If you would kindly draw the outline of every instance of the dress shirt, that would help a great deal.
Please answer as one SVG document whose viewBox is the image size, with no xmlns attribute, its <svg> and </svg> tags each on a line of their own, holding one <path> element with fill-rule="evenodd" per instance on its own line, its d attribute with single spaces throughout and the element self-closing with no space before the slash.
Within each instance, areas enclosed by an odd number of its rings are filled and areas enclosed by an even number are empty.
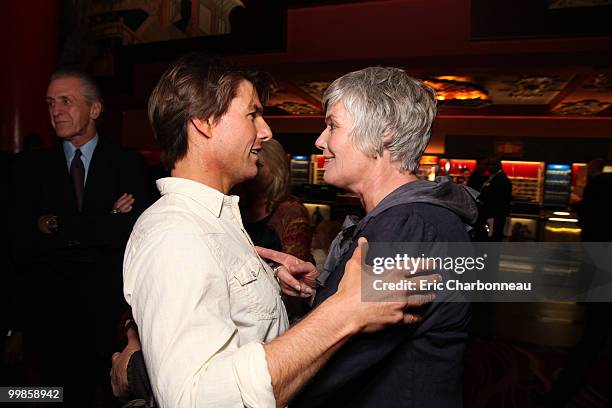
<svg viewBox="0 0 612 408">
<path fill-rule="evenodd" d="M 99 137 L 96 133 L 95 137 L 90 140 L 79 148 L 81 151 L 81 160 L 83 163 L 85 171 L 84 180 L 84 185 L 86 185 L 87 178 L 89 167 L 90 166 L 94 151 L 97 145 Z M 63 143 L 63 149 L 65 156 L 68 168 L 70 170 L 71 163 L 74 157 L 74 154 L 77 149 L 71 142 L 65 140 Z"/>
<path fill-rule="evenodd" d="M 275 407 L 275 400 L 262 342 L 269 341 L 283 333 L 288 327 L 287 315 L 280 297 L 280 288 L 269 266 L 259 258 L 251 241 L 243 227 L 236 196 L 229 196 L 192 180 L 171 177 L 158 180 L 157 184 L 162 197 L 141 215 L 134 228 L 127 246 L 124 261 L 124 294 L 139 328 L 143 352 L 156 398 L 161 407 Z"/>
</svg>

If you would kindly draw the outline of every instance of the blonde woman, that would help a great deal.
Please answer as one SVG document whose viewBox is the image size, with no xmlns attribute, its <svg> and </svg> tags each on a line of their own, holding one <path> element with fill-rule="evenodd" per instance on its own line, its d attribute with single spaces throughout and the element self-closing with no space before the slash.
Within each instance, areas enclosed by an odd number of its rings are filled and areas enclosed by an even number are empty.
<svg viewBox="0 0 612 408">
<path fill-rule="evenodd" d="M 240 202 L 245 228 L 256 245 L 272 249 L 280 250 L 303 260 L 312 260 L 310 249 L 312 234 L 307 209 L 301 204 L 297 198 L 291 195 L 291 181 L 286 152 L 278 141 L 272 139 L 262 144 L 258 174 L 256 178 L 243 183 L 238 187 L 237 191 L 240 196 Z"/>
</svg>

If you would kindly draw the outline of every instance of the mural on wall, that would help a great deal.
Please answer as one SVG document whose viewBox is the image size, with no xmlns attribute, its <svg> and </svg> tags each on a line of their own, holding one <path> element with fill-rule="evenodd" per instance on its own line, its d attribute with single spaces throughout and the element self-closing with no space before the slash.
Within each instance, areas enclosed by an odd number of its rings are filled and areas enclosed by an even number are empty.
<svg viewBox="0 0 612 408">
<path fill-rule="evenodd" d="M 486 89 L 476 83 L 472 77 L 466 76 L 447 76 L 438 76 L 425 78 L 421 81 L 433 88 L 436 92 L 436 97 L 440 104 L 459 106 L 486 106 L 492 101 Z"/>
<path fill-rule="evenodd" d="M 309 95 L 316 100 L 321 104 L 322 102 L 322 98 L 324 91 L 328 88 L 332 81 L 315 81 L 301 80 L 299 81 L 295 81 L 295 83 L 301 90 Z"/>
<path fill-rule="evenodd" d="M 597 115 L 612 105 L 612 73 L 598 73 L 586 81 L 576 90 L 569 95 L 553 110 L 552 114 L 559 116 L 590 116 Z"/>
<path fill-rule="evenodd" d="M 610 106 L 610 103 L 603 102 L 592 99 L 584 99 L 586 100 L 568 101 L 563 102 L 551 113 L 556 116 L 593 116 Z"/>
<path fill-rule="evenodd" d="M 564 89 L 572 78 L 568 77 L 532 74 L 530 75 L 509 75 L 493 76 L 483 80 L 483 85 L 489 90 L 492 100 L 497 104 L 509 105 L 516 104 L 525 104 L 544 105 L 549 103 L 560 91 Z"/>
<path fill-rule="evenodd" d="M 322 113 L 320 106 L 310 103 L 299 96 L 291 92 L 287 88 L 291 86 L 285 82 L 279 82 L 273 86 L 270 97 L 266 106 L 276 108 L 272 110 L 267 109 L 266 114 L 277 115 L 284 115 L 288 114 L 293 115 L 321 115 Z"/>
<path fill-rule="evenodd" d="M 592 90 L 596 92 L 605 93 L 612 93 L 612 73 L 600 73 L 597 74 L 583 85 L 583 89 L 588 90 Z"/>
<path fill-rule="evenodd" d="M 204 36 L 228 34 L 231 30 L 230 15 L 233 10 L 238 7 L 245 8 L 242 0 L 93 0 L 89 12 L 90 26 L 96 38 L 101 39 L 107 37 L 120 37 L 123 45 L 139 44 Z"/>
<path fill-rule="evenodd" d="M 478 84 L 472 82 L 471 77 L 461 76 L 430 76 L 421 80 L 436 90 L 437 99 L 446 103 L 467 106 L 479 106 L 489 103 L 490 99 L 486 90 Z M 321 105 L 323 94 L 332 81 L 320 81 L 298 80 L 293 82 L 299 89 Z"/>
<path fill-rule="evenodd" d="M 549 0 L 549 8 L 552 9 L 570 8 L 583 7 L 601 6 L 606 5 L 612 5 L 612 0 Z"/>
<path fill-rule="evenodd" d="M 521 107 L 539 106 L 543 108 L 535 114 L 551 114 L 557 116 L 587 116 L 598 115 L 612 105 L 612 72 L 597 72 L 587 77 L 583 76 L 542 74 L 517 74 L 491 73 L 481 71 L 458 76 L 440 75 L 433 76 L 421 75 L 422 81 L 436 89 L 437 97 L 441 104 L 458 107 L 467 114 L 486 114 L 489 106 L 503 106 L 512 107 L 517 114 L 521 114 Z M 277 108 L 269 114 L 314 115 L 322 115 L 321 97 L 331 81 L 301 79 L 303 80 L 280 80 L 268 105 Z M 469 109 L 478 107 L 478 112 Z M 524 111 L 529 115 L 531 111 Z"/>
<path fill-rule="evenodd" d="M 61 7 L 59 15 L 59 42 L 62 48 L 59 64 L 79 66 L 98 76 L 109 76 L 128 71 L 132 65 L 171 61 L 188 52 L 205 50 L 214 55 L 273 52 L 281 51 L 285 45 L 285 30 L 287 7 L 283 0 L 66 0 L 58 0 Z"/>
</svg>

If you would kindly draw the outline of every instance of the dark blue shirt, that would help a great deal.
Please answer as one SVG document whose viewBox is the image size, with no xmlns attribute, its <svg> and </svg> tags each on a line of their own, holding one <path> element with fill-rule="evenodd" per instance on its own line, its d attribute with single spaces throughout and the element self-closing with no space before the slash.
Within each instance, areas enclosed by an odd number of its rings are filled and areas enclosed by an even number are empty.
<svg viewBox="0 0 612 408">
<path fill-rule="evenodd" d="M 465 303 L 444 303 L 436 302 L 414 311 L 422 316 L 423 320 L 419 324 L 395 326 L 382 332 L 356 335 L 336 353 L 289 406 L 293 407 L 459 407 L 463 406 L 463 358 L 469 320 L 469 305 Z M 347 238 L 352 241 L 349 248 L 327 278 L 324 287 L 320 288 L 314 302 L 316 306 L 335 293 L 344 272 L 344 267 L 354 251 L 358 237 L 363 235 L 370 242 L 466 242 L 470 241 L 463 221 L 455 212 L 437 205 L 419 202 L 412 202 L 392 206 L 372 217 L 362 230 Z"/>
</svg>

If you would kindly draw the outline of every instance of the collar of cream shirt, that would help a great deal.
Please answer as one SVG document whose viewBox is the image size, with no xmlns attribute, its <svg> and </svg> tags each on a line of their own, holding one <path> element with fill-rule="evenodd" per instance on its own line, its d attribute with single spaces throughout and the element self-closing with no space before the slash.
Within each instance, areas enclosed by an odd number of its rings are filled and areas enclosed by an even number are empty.
<svg viewBox="0 0 612 408">
<path fill-rule="evenodd" d="M 165 195 L 170 193 L 183 195 L 195 201 L 202 206 L 216 217 L 220 217 L 222 208 L 224 203 L 229 205 L 238 206 L 239 196 L 227 196 L 219 191 L 201 183 L 188 179 L 176 177 L 167 177 L 159 179 L 156 183 L 161 195 Z"/>
</svg>

